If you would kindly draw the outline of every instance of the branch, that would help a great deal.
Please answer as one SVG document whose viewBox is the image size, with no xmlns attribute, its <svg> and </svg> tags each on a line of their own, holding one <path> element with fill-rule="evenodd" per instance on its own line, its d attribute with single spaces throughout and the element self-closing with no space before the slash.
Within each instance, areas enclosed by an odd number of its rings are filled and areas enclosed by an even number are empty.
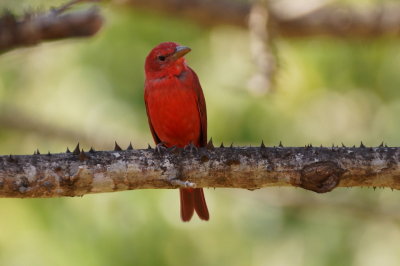
<svg viewBox="0 0 400 266">
<path fill-rule="evenodd" d="M 89 0 L 74 0 L 57 9 L 53 9 L 47 13 L 35 15 L 28 14 L 22 19 L 18 19 L 10 13 L 6 13 L 0 16 L 0 54 L 17 47 L 24 46 L 30 46 L 35 45 L 43 41 L 75 37 L 84 37 L 91 36 L 98 32 L 102 25 L 103 19 L 97 8 L 91 8 L 87 10 L 76 11 L 64 14 L 71 6 L 77 3 L 91 1 Z"/>
<path fill-rule="evenodd" d="M 327 35 L 336 37 L 355 38 L 353 37 L 373 38 L 385 35 L 400 35 L 400 5 L 382 5 L 369 9 L 363 9 L 340 6 L 329 6 L 318 9 L 306 15 L 289 19 L 282 19 L 275 17 L 276 28 L 279 34 L 288 37 L 301 37 L 319 35 Z"/>
<path fill-rule="evenodd" d="M 291 6 L 289 5 L 294 5 L 293 1 L 286 1 L 288 4 L 277 6 L 270 5 L 269 15 L 270 23 L 279 35 L 286 37 L 299 37 L 319 35 L 327 35 L 337 37 L 375 37 L 389 34 L 400 35 L 400 5 L 386 4 L 382 4 L 370 9 L 362 9 L 354 7 L 349 7 L 337 5 L 313 6 L 307 7 L 308 12 L 304 12 L 304 6 L 311 5 L 306 1 L 302 1 L 302 8 L 298 8 L 297 13 L 294 11 L 287 12 Z M 210 26 L 225 24 L 246 27 L 248 26 L 247 21 L 251 11 L 251 3 L 240 1 L 218 0 L 213 1 L 207 0 L 127 0 L 123 2 L 136 7 L 149 9 L 184 17 L 197 22 L 203 25 Z"/>
<path fill-rule="evenodd" d="M 271 186 L 295 186 L 321 193 L 330 191 L 336 187 L 376 186 L 400 189 L 400 148 L 379 147 L 367 148 L 363 145 L 359 148 L 290 148 L 277 147 L 268 148 L 263 145 L 255 149 L 255 147 L 203 148 L 193 152 L 179 149 L 170 150 L 161 154 L 152 149 L 134 150 L 130 148 L 123 152 L 117 144 L 115 151 L 84 152 L 77 147 L 73 153 L 38 155 L 0 156 L 0 197 L 45 197 L 80 196 L 85 194 L 140 189 L 170 189 L 180 187 L 214 187 L 256 189 Z"/>
</svg>

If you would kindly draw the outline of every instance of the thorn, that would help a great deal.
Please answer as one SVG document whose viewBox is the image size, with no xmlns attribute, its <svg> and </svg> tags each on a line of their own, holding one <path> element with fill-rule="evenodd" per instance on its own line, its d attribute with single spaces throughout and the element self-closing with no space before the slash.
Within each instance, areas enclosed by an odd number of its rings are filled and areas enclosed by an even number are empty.
<svg viewBox="0 0 400 266">
<path fill-rule="evenodd" d="M 94 153 L 95 151 L 92 146 L 89 151 L 89 153 Z"/>
<path fill-rule="evenodd" d="M 332 148 L 336 147 L 335 146 L 333 142 L 332 144 Z"/>
<path fill-rule="evenodd" d="M 230 148 L 233 148 L 233 141 L 230 146 Z"/>
<path fill-rule="evenodd" d="M 384 145 L 383 140 L 382 142 L 379 146 L 381 149 Z"/>
<path fill-rule="evenodd" d="M 127 150 L 133 150 L 133 147 L 131 141 L 129 145 L 127 148 Z"/>
<path fill-rule="evenodd" d="M 16 159 L 10 154 L 7 160 L 10 162 L 16 162 Z"/>
<path fill-rule="evenodd" d="M 36 153 L 38 155 L 40 155 L 40 152 L 37 148 Z"/>
<path fill-rule="evenodd" d="M 320 144 L 320 148 L 323 148 L 322 144 Z"/>
<path fill-rule="evenodd" d="M 281 147 L 283 147 L 282 142 L 280 141 L 278 146 Z"/>
<path fill-rule="evenodd" d="M 262 148 L 266 148 L 265 143 L 264 145 L 263 139 L 260 146 L 260 148 L 264 149 Z"/>
<path fill-rule="evenodd" d="M 48 150 L 47 156 L 51 156 L 50 150 L 49 152 Z"/>
<path fill-rule="evenodd" d="M 83 149 L 82 149 L 79 154 L 79 159 L 80 161 L 84 161 L 84 160 L 88 159 L 88 158 L 84 152 Z"/>
<path fill-rule="evenodd" d="M 352 148 L 356 148 L 354 144 Z"/>
<path fill-rule="evenodd" d="M 309 148 L 313 148 L 313 146 L 310 142 L 309 147 Z"/>
<path fill-rule="evenodd" d="M 342 143 L 344 142 L 341 143 L 343 148 L 347 147 Z"/>
<path fill-rule="evenodd" d="M 373 190 L 375 191 L 376 190 L 376 186 L 373 186 Z"/>
<path fill-rule="evenodd" d="M 214 147 L 213 142 L 211 137 L 208 143 L 207 142 L 206 148 L 210 150 L 214 149 Z"/>
<path fill-rule="evenodd" d="M 78 142 L 76 147 L 73 152 L 74 155 L 79 155 L 80 151 L 79 142 Z"/>
<path fill-rule="evenodd" d="M 37 154 L 35 149 L 33 155 L 37 155 Z"/>
<path fill-rule="evenodd" d="M 388 147 L 386 143 L 384 146 L 386 149 Z"/>
<path fill-rule="evenodd" d="M 65 153 L 71 153 L 68 147 L 67 148 L 67 149 Z"/>
<path fill-rule="evenodd" d="M 114 151 L 122 151 L 121 147 L 118 145 L 116 141 L 115 140 L 115 144 Z"/>
<path fill-rule="evenodd" d="M 147 149 L 151 150 L 152 148 L 150 145 L 149 143 Z"/>
<path fill-rule="evenodd" d="M 220 147 L 220 148 L 224 148 L 224 145 L 222 141 Z"/>
<path fill-rule="evenodd" d="M 365 146 L 361 140 L 360 147 L 361 148 L 365 148 Z"/>
</svg>

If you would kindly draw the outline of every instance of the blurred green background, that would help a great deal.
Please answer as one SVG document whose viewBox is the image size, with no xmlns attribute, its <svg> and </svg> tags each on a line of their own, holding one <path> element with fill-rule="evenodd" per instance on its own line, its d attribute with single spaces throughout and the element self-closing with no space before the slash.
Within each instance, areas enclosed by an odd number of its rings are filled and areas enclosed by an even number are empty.
<svg viewBox="0 0 400 266">
<path fill-rule="evenodd" d="M 141 10 L 106 4 L 101 7 L 106 18 L 105 27 L 94 38 L 46 43 L 32 48 L 18 49 L 0 56 L 0 154 L 32 154 L 37 147 L 41 152 L 64 152 L 67 146 L 72 149 L 79 140 L 83 148 L 112 149 L 115 140 L 125 148 L 131 140 L 135 148 L 143 148 L 152 143 L 143 102 L 144 60 L 151 48 L 163 41 L 175 41 L 193 48 L 187 59 L 189 64 L 199 75 L 207 102 L 209 133 L 217 143 L 244 145 L 259 145 L 262 138 L 267 145 L 273 146 L 282 141 L 285 146 L 358 144 L 362 141 L 368 146 L 377 146 L 383 141 L 392 146 L 400 146 L 400 113 L 400 40 L 394 36 L 372 40 L 347 40 L 322 37 L 299 39 L 276 39 L 274 43 L 279 63 L 274 92 L 262 96 L 251 93 L 247 85 L 255 69 L 250 53 L 249 32 L 244 29 L 226 26 L 204 28 L 190 21 Z M 255 191 L 228 189 L 205 190 L 211 214 L 210 222 L 201 222 L 196 218 L 190 223 L 180 222 L 178 192 L 174 190 L 147 190 L 91 195 L 78 198 L 44 199 L 0 199 L 0 265 L 47 265 L 234 265 L 361 265 L 400 265 L 400 192 L 378 189 L 338 189 L 323 196 L 295 188 L 269 188 Z M 62 1 L 7 1 L 0 2 L 0 7 L 8 7 L 18 12 L 29 7 L 46 9 Z"/>
</svg>

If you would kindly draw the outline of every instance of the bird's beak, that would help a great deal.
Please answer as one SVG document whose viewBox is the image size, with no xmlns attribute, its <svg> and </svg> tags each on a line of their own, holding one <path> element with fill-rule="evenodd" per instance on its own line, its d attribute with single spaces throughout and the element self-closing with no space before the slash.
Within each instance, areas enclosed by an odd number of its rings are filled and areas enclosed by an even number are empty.
<svg viewBox="0 0 400 266">
<path fill-rule="evenodd" d="M 182 57 L 191 51 L 191 48 L 184 46 L 177 46 L 175 49 L 175 51 L 173 55 L 172 53 L 171 59 L 176 60 Z"/>
</svg>

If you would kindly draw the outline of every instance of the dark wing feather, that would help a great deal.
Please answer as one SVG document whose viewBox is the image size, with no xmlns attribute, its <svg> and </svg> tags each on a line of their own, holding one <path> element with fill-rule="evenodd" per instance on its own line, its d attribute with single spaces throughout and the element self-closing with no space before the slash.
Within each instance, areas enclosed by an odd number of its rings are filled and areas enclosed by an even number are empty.
<svg viewBox="0 0 400 266">
<path fill-rule="evenodd" d="M 201 130 L 199 144 L 202 148 L 203 147 L 207 145 L 207 117 L 206 104 L 203 92 L 198 78 L 195 72 L 190 68 L 189 68 L 193 75 L 194 89 L 196 93 L 197 97 L 197 104 L 199 112 L 201 125 Z"/>
<path fill-rule="evenodd" d="M 145 93 L 145 99 L 146 111 L 148 119 L 149 126 L 154 140 L 156 144 L 159 144 L 161 141 L 159 137 L 157 135 L 152 125 L 152 124 L 149 111 L 148 109 L 147 98 Z"/>
</svg>

